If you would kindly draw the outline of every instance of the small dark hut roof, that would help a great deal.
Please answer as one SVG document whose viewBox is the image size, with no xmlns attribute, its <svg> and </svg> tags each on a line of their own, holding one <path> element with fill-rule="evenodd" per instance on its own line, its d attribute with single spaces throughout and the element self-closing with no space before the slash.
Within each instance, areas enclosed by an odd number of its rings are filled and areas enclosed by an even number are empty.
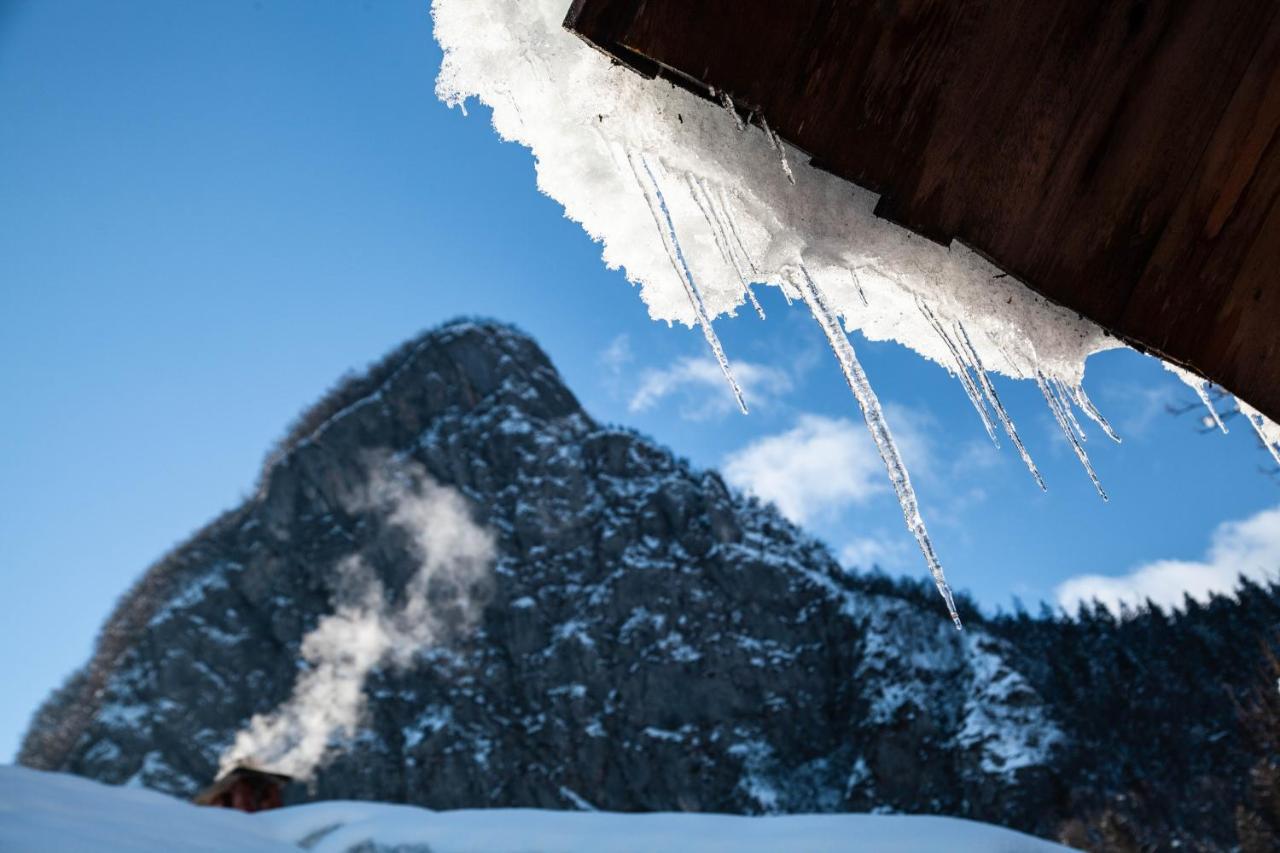
<svg viewBox="0 0 1280 853">
<path fill-rule="evenodd" d="M 247 766 L 238 766 L 225 774 L 195 796 L 193 802 L 200 805 L 214 804 L 222 794 L 239 782 L 247 782 L 251 784 L 270 784 L 282 787 L 292 782 L 292 777 L 284 774 L 270 772 Z"/>
</svg>

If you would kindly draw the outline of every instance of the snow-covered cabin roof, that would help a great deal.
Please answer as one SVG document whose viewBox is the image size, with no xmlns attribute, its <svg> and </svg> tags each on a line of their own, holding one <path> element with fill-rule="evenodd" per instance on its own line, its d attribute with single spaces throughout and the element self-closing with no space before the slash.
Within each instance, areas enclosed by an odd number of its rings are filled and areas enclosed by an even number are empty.
<svg viewBox="0 0 1280 853">
<path fill-rule="evenodd" d="M 966 245 L 1041 295 L 1087 318 L 1138 349 L 1149 351 L 1227 388 L 1273 420 L 1280 420 L 1280 240 L 1280 22 L 1269 0 L 1218 0 L 1136 7 L 1059 2 L 1028 4 L 942 0 L 925 3 L 728 0 L 575 0 L 565 25 L 621 63 L 645 75 L 663 77 L 703 97 L 732 104 L 738 114 L 800 149 L 793 154 L 879 195 L 873 213 L 944 245 Z"/>
</svg>

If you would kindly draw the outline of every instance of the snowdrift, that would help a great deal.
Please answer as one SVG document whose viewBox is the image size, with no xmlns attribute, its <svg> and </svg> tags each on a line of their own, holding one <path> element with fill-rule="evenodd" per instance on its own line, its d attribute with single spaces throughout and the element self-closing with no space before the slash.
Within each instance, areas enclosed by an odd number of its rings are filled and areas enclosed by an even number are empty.
<svg viewBox="0 0 1280 853">
<path fill-rule="evenodd" d="M 196 806 L 144 789 L 111 787 L 77 777 L 6 766 L 0 768 L 0 849 L 9 853 L 169 853 L 236 850 L 242 853 L 280 853 L 305 849 L 327 853 L 388 850 L 439 853 L 663 853 L 775 853 L 780 850 L 813 853 L 909 853 L 945 850 L 955 853 L 1036 853 L 1068 849 L 1006 829 L 954 818 L 895 815 L 816 815 L 761 817 L 697 814 L 628 814 L 507 809 L 436 812 L 414 807 L 362 802 L 322 802 L 252 815 Z"/>
</svg>

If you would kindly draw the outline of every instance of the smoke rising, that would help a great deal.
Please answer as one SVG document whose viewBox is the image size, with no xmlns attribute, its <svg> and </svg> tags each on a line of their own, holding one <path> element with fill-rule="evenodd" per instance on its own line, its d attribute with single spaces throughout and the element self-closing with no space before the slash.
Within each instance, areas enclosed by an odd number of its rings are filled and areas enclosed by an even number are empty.
<svg viewBox="0 0 1280 853">
<path fill-rule="evenodd" d="M 303 639 L 300 652 L 307 665 L 297 678 L 290 698 L 276 710 L 254 716 L 220 758 L 220 774 L 244 762 L 308 781 L 335 737 L 353 737 L 365 707 L 364 684 L 370 672 L 381 665 L 406 666 L 418 652 L 442 638 L 473 624 L 484 602 L 478 592 L 484 588 L 496 553 L 493 535 L 473 521 L 468 503 L 456 489 L 438 484 L 417 464 L 390 466 L 371 464 L 369 478 L 346 503 L 349 512 L 381 512 L 389 523 L 387 534 L 403 540 L 418 562 L 401 595 L 392 598 L 367 561 L 356 553 L 340 561 L 334 612 L 326 616 Z"/>
</svg>

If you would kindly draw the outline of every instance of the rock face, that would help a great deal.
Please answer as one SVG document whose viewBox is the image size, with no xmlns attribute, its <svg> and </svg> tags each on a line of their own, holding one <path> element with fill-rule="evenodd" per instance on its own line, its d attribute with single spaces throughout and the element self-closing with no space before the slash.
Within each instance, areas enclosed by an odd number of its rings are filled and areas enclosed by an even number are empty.
<svg viewBox="0 0 1280 853">
<path fill-rule="evenodd" d="M 1018 651 L 974 612 L 964 633 L 954 631 L 940 602 L 848 575 L 822 547 L 768 508 L 730 492 L 716 473 L 698 471 L 634 432 L 599 425 L 585 413 L 536 344 L 508 326 L 458 321 L 409 342 L 363 376 L 346 382 L 308 413 L 269 461 L 257 494 L 201 531 L 145 574 L 105 627 L 95 657 L 37 713 L 19 759 L 24 764 L 189 795 L 213 779 L 220 755 L 251 717 L 287 701 L 301 665 L 301 641 L 341 600 L 344 562 L 357 554 L 393 598 L 404 590 L 417 559 L 385 507 L 354 506 L 349 496 L 378 471 L 421 472 L 464 495 L 496 540 L 498 555 L 484 581 L 469 590 L 481 614 L 403 662 L 379 665 L 365 682 L 366 711 L 356 732 L 335 738 L 309 785 L 312 796 L 410 802 L 436 808 L 491 806 L 757 812 L 883 809 L 961 815 L 1052 834 L 1065 818 L 1067 728 L 1024 675 Z"/>
</svg>

